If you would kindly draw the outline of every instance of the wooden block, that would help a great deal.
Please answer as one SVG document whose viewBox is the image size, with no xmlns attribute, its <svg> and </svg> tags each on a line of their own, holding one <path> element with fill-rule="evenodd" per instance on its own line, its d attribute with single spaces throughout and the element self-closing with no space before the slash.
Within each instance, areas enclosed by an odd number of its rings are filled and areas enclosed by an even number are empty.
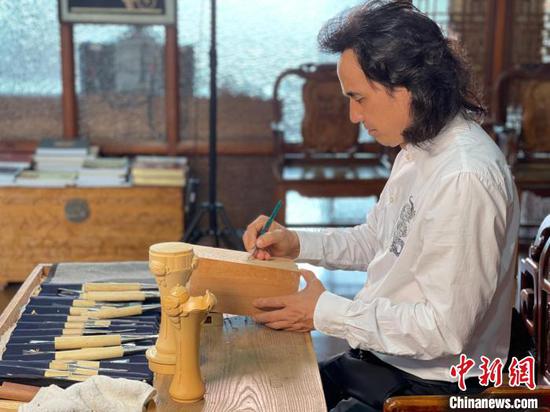
<svg viewBox="0 0 550 412">
<path fill-rule="evenodd" d="M 250 253 L 203 246 L 193 245 L 193 250 L 198 259 L 198 265 L 190 279 L 190 292 L 192 296 L 203 295 L 207 289 L 217 297 L 217 303 L 213 310 L 215 312 L 243 315 L 251 315 L 261 311 L 252 305 L 252 301 L 259 297 L 268 297 L 286 295 L 294 293 L 298 290 L 300 274 L 296 265 L 292 260 L 279 258 L 267 261 L 257 260 L 248 260 Z"/>
</svg>

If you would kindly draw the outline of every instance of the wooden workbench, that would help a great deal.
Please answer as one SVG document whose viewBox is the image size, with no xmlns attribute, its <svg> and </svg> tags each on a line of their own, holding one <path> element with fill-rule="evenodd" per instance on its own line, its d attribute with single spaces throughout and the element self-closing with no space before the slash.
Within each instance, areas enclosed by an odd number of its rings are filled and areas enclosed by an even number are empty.
<svg viewBox="0 0 550 412">
<path fill-rule="evenodd" d="M 149 404 L 148 411 L 241 411 L 281 412 L 286 411 L 326 411 L 325 403 L 315 355 L 309 334 L 277 331 L 256 324 L 248 318 L 242 317 L 225 318 L 222 326 L 203 326 L 201 337 L 201 369 L 206 385 L 205 399 L 198 403 L 186 405 L 173 402 L 168 393 L 171 376 L 156 375 L 154 384 L 158 392 L 156 404 Z M 32 290 L 47 276 L 50 266 L 41 264 L 35 268 L 0 317 L 0 349 L 5 343 L 7 338 L 6 334 L 18 320 L 21 309 L 28 301 Z"/>
</svg>

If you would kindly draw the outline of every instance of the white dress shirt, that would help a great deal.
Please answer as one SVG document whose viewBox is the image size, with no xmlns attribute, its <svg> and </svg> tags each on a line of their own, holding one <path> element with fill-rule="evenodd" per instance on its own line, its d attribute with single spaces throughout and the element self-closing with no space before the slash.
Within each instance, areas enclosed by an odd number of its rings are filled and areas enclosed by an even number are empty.
<svg viewBox="0 0 550 412">
<path fill-rule="evenodd" d="M 424 379 L 455 381 L 450 375 L 450 367 L 458 363 L 461 352 L 477 361 L 466 377 L 480 375 L 480 355 L 506 360 L 509 346 L 511 317 L 514 290 L 515 254 L 519 221 L 519 204 L 511 173 L 500 150 L 479 125 L 459 115 L 449 123 L 429 145 L 420 148 L 407 144 L 397 157 L 389 179 L 377 203 L 369 214 L 365 223 L 354 228 L 326 230 L 319 232 L 298 231 L 300 246 L 299 260 L 332 269 L 368 270 L 367 282 L 352 301 L 327 291 L 320 296 L 314 312 L 314 327 L 325 334 L 346 339 L 351 347 L 370 351 L 387 363 Z"/>
</svg>

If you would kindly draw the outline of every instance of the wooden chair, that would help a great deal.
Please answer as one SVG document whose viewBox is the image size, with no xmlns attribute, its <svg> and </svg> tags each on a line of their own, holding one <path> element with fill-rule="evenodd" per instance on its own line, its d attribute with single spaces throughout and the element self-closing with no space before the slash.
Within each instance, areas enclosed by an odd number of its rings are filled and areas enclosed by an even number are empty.
<svg viewBox="0 0 550 412">
<path fill-rule="evenodd" d="M 535 240 L 530 248 L 528 258 L 521 260 L 521 269 L 529 267 L 537 277 L 537 294 L 535 298 L 536 336 L 536 350 L 537 382 L 542 385 L 550 385 L 550 361 L 549 357 L 550 349 L 550 341 L 549 337 L 550 329 L 550 315 L 549 317 L 550 303 L 549 295 L 550 293 L 550 215 L 548 215 L 543 222 L 540 227 Z"/>
<path fill-rule="evenodd" d="M 547 336 L 550 332 L 550 320 L 549 316 L 550 304 L 548 297 L 550 293 L 550 214 L 543 221 L 529 252 L 529 256 L 521 260 L 520 267 L 520 294 L 521 300 L 520 313 L 529 335 L 535 339 L 535 350 L 533 354 L 536 361 L 537 387 L 534 391 L 524 387 L 516 387 L 502 386 L 498 388 L 488 388 L 478 397 L 519 399 L 523 398 L 539 398 L 539 410 L 550 410 L 550 360 L 548 356 L 550 340 Z M 384 406 L 384 412 L 449 411 L 449 396 L 398 396 L 387 399 Z"/>
<path fill-rule="evenodd" d="M 493 104 L 495 116 L 493 123 L 495 131 L 495 137 L 506 156 L 513 172 L 520 196 L 523 191 L 529 191 L 541 196 L 550 196 L 550 63 L 540 64 L 519 65 L 503 73 L 498 79 L 493 98 Z M 522 224 L 520 231 L 520 248 L 524 250 L 528 246 L 536 227 L 528 224 Z"/>
<path fill-rule="evenodd" d="M 278 199 L 285 199 L 288 190 L 297 190 L 302 196 L 339 197 L 379 196 L 389 175 L 389 166 L 381 146 L 376 143 L 358 143 L 359 126 L 350 122 L 349 118 L 347 98 L 343 96 L 334 64 L 319 65 L 306 64 L 294 69 L 286 70 L 277 77 L 273 92 L 273 130 L 275 154 L 274 171 L 276 182 L 276 194 Z M 297 76 L 305 81 L 302 90 L 302 96 L 304 107 L 304 115 L 301 126 L 301 140 L 294 143 L 290 142 L 283 126 L 283 101 L 280 96 L 280 85 L 290 75 Z M 284 210 L 280 210 L 279 220 L 285 223 Z"/>
</svg>

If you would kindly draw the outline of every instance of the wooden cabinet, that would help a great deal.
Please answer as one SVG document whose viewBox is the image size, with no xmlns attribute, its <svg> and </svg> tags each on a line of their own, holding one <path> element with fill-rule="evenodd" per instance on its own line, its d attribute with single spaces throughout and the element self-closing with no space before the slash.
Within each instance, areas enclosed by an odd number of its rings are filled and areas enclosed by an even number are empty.
<svg viewBox="0 0 550 412">
<path fill-rule="evenodd" d="M 0 282 L 23 281 L 31 270 L 40 262 L 83 261 L 111 261 L 148 260 L 148 248 L 153 243 L 179 240 L 183 233 L 183 190 L 177 187 L 44 188 L 1 187 L 0 192 Z"/>
</svg>

